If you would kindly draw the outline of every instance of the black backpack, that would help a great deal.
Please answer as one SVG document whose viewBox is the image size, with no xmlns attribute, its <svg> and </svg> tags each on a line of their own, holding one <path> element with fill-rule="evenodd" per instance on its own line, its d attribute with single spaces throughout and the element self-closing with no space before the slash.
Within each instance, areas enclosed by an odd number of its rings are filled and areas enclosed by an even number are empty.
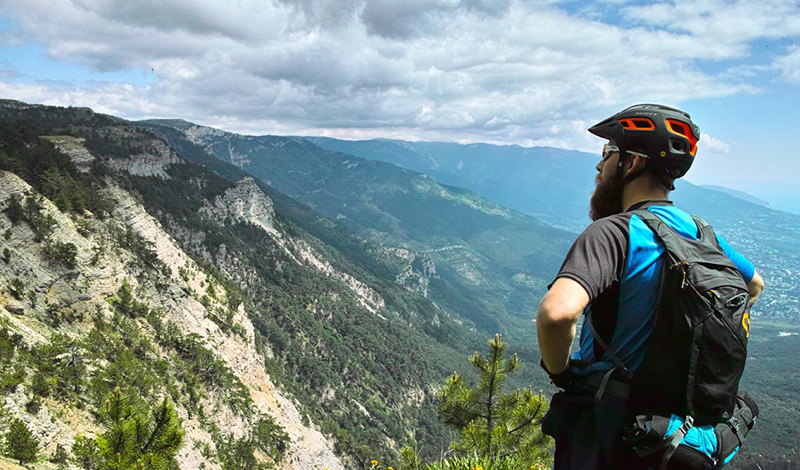
<svg viewBox="0 0 800 470">
<path fill-rule="evenodd" d="M 745 366 L 749 332 L 748 289 L 742 275 L 721 249 L 712 227 L 697 217 L 693 217 L 699 231 L 698 240 L 684 238 L 649 210 L 637 210 L 633 213 L 642 218 L 665 248 L 663 273 L 655 307 L 656 322 L 650 337 L 643 362 L 632 376 L 629 404 L 634 414 L 691 416 L 697 425 L 722 423 L 730 419 L 734 411 L 739 382 Z"/>
<path fill-rule="evenodd" d="M 705 470 L 725 465 L 740 448 L 758 416 L 758 407 L 750 396 L 737 388 L 746 363 L 749 331 L 749 293 L 743 277 L 721 248 L 712 228 L 701 219 L 693 216 L 698 229 L 698 240 L 685 238 L 648 210 L 637 210 L 633 213 L 641 218 L 665 248 L 662 273 L 654 307 L 655 321 L 641 365 L 632 374 L 595 329 L 589 316 L 587 323 L 595 340 L 618 367 L 606 372 L 594 396 L 599 400 L 614 384 L 613 376 L 622 376 L 622 386 L 617 385 L 614 395 L 625 398 L 634 419 L 623 431 L 624 439 L 636 453 L 661 469 Z M 682 442 L 692 426 L 711 425 L 717 441 L 716 453 L 704 454 Z M 667 435 L 668 425 L 677 418 L 681 423 L 677 430 Z"/>
</svg>

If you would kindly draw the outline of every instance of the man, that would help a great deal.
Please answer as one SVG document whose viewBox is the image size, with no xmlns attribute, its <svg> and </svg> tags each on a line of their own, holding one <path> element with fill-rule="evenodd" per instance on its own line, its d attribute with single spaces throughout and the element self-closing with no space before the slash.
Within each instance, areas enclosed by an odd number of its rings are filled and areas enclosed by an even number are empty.
<svg viewBox="0 0 800 470">
<path fill-rule="evenodd" d="M 643 208 L 655 214 L 684 237 L 698 238 L 698 228 L 690 215 L 675 207 L 668 199 L 674 180 L 684 175 L 693 162 L 700 131 L 686 112 L 664 106 L 644 104 L 630 107 L 590 128 L 591 133 L 608 140 L 597 167 L 596 186 L 590 202 L 590 215 L 593 222 L 576 240 L 538 311 L 537 328 L 543 366 L 555 384 L 566 391 L 556 395 L 542 429 L 556 439 L 555 469 L 645 469 L 649 467 L 623 444 L 620 432 L 630 418 L 626 395 L 610 393 L 600 401 L 588 391 L 630 379 L 615 371 L 615 364 L 621 361 L 634 376 L 645 355 L 648 338 L 654 324 L 664 248 L 641 218 L 630 211 Z M 765 284 L 751 263 L 718 236 L 719 245 L 741 273 L 750 295 L 751 306 L 761 292 Z M 591 325 L 584 320 L 578 351 L 569 357 L 578 319 L 585 309 L 591 314 Z M 613 360 L 608 350 L 616 354 L 619 361 Z"/>
</svg>

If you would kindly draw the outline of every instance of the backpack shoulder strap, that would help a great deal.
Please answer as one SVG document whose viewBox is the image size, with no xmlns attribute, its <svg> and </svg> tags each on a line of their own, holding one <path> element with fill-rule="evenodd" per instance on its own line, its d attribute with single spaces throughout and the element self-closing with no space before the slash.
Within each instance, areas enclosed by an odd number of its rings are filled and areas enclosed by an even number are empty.
<svg viewBox="0 0 800 470">
<path fill-rule="evenodd" d="M 658 216 L 649 210 L 643 209 L 639 209 L 632 212 L 643 220 L 645 224 L 649 227 L 661 242 L 666 245 L 669 238 L 676 232 L 670 227 Z"/>
<path fill-rule="evenodd" d="M 668 255 L 668 259 L 672 259 L 671 264 L 683 260 L 688 259 L 687 243 L 692 243 L 665 222 L 656 214 L 647 210 L 641 209 L 633 211 L 635 215 L 639 216 L 655 235 L 657 239 L 665 248 Z M 698 225 L 698 242 L 707 239 L 709 230 L 713 234 L 710 226 L 701 219 L 692 217 Z"/>
</svg>

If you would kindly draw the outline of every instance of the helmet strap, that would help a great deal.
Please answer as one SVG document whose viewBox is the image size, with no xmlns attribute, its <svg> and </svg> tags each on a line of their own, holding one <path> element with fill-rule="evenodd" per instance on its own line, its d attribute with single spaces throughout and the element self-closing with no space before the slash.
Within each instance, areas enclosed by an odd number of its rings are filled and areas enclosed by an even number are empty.
<svg viewBox="0 0 800 470">
<path fill-rule="evenodd" d="M 669 192 L 675 189 L 673 182 L 669 179 L 669 174 L 665 171 L 654 170 L 646 163 L 644 167 L 626 176 L 625 175 L 625 165 L 629 160 L 629 155 L 626 150 L 620 145 L 620 157 L 619 155 L 616 171 L 616 179 L 622 184 L 629 183 L 648 171 L 654 171 L 659 180 Z"/>
<path fill-rule="evenodd" d="M 675 190 L 674 181 L 670 176 L 666 170 L 656 171 L 656 174 L 660 182 L 665 186 L 668 191 L 672 191 Z"/>
<path fill-rule="evenodd" d="M 619 155 L 617 163 L 616 172 L 616 178 L 619 183 L 624 184 L 630 180 L 624 177 L 625 170 L 625 164 L 627 163 L 628 159 L 627 149 L 620 145 L 619 146 Z"/>
<path fill-rule="evenodd" d="M 625 177 L 626 163 L 630 161 L 630 156 L 624 148 L 620 146 L 620 155 L 618 159 L 616 175 L 617 180 L 622 184 L 629 183 L 643 174 L 648 170 L 647 165 L 640 169 L 626 176 Z"/>
</svg>

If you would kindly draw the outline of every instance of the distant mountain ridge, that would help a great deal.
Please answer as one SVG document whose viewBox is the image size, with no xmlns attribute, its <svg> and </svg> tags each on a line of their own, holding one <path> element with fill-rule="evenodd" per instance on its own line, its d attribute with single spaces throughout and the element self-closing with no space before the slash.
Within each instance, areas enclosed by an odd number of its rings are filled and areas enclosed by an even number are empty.
<svg viewBox="0 0 800 470">
<path fill-rule="evenodd" d="M 486 198 L 523 212 L 536 215 L 552 225 L 579 233 L 588 223 L 588 201 L 594 185 L 595 169 L 599 156 L 581 152 L 539 147 L 500 146 L 485 144 L 464 145 L 439 142 L 410 142 L 390 140 L 349 141 L 318 137 L 307 139 L 325 148 L 392 163 L 427 174 L 449 184 L 456 184 L 476 192 Z M 776 319 L 800 319 L 800 300 L 793 294 L 800 289 L 800 279 L 794 274 L 800 262 L 800 216 L 767 208 L 754 202 L 739 198 L 729 191 L 722 192 L 700 187 L 679 179 L 672 197 L 676 205 L 705 219 L 736 248 L 751 259 L 770 285 L 755 313 Z"/>
<path fill-rule="evenodd" d="M 522 147 L 515 145 L 470 144 L 466 145 L 444 142 L 412 142 L 383 139 L 363 141 L 349 141 L 319 137 L 305 138 L 324 148 L 365 158 L 388 162 L 406 168 L 424 173 L 445 184 L 470 189 L 499 204 L 542 219 L 552 225 L 577 232 L 589 222 L 587 204 L 590 191 L 584 181 L 592 181 L 594 172 L 593 157 L 581 152 L 545 147 Z"/>
<path fill-rule="evenodd" d="M 746 192 L 732 189 L 723 186 L 715 185 L 700 185 L 700 187 L 712 190 L 721 192 L 725 192 L 737 198 L 760 205 L 767 207 L 771 206 L 769 202 L 752 195 Z"/>
</svg>

